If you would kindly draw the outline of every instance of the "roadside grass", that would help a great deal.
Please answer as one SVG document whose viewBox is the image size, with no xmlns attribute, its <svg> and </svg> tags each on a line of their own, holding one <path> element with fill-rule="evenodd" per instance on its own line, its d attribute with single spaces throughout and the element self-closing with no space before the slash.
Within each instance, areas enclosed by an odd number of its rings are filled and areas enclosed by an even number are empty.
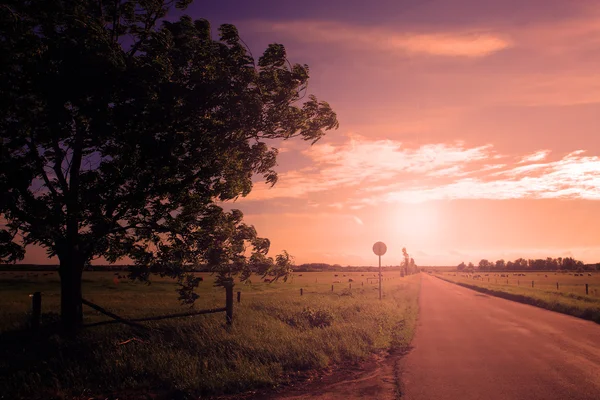
<svg viewBox="0 0 600 400">
<path fill-rule="evenodd" d="M 480 273 L 482 277 L 478 279 L 466 277 L 459 273 L 439 273 L 435 275 L 439 278 L 483 293 L 547 309 L 600 323 L 600 274 L 595 273 L 591 276 L 575 277 L 570 275 L 551 272 L 533 273 L 528 273 L 520 277 L 516 277 L 511 273 L 508 278 L 500 278 L 494 272 L 487 275 Z M 585 283 L 588 283 L 588 295 L 585 294 Z M 559 290 L 555 289 L 558 282 Z M 531 284 L 532 280 L 534 284 L 532 288 Z"/>
<path fill-rule="evenodd" d="M 80 396 L 99 396 L 128 391 L 214 395 L 238 393 L 252 389 L 276 386 L 294 379 L 302 373 L 343 362 L 364 360 L 374 352 L 392 348 L 405 348 L 410 342 L 414 331 L 418 309 L 419 274 L 403 278 L 388 274 L 384 283 L 384 299 L 379 302 L 377 287 L 359 273 L 348 274 L 347 278 L 334 278 L 332 273 L 304 273 L 291 281 L 268 284 L 255 279 L 251 285 L 236 284 L 234 290 L 242 292 L 240 304 L 235 303 L 233 326 L 226 326 L 224 313 L 204 315 L 143 323 L 153 329 L 142 336 L 126 326 L 115 324 L 85 328 L 75 340 L 67 340 L 54 333 L 51 325 L 58 319 L 59 297 L 57 275 L 18 278 L 11 275 L 0 275 L 0 392 L 7 398 L 42 398 Z M 84 297 L 125 318 L 153 316 L 186 311 L 177 301 L 174 283 L 160 278 L 150 286 L 123 281 L 115 284 L 112 273 L 95 272 L 84 275 Z M 30 305 L 28 293 L 43 291 L 43 327 L 36 335 L 23 328 L 28 316 Z M 196 309 L 224 306 L 224 289 L 212 287 L 212 277 L 205 274 Z M 85 307 L 85 323 L 103 321 L 107 318 Z M 336 283 L 331 291 L 332 280 L 344 279 L 345 283 Z M 299 288 L 304 288 L 304 295 L 300 297 Z M 348 278 L 354 279 L 350 290 Z"/>
</svg>

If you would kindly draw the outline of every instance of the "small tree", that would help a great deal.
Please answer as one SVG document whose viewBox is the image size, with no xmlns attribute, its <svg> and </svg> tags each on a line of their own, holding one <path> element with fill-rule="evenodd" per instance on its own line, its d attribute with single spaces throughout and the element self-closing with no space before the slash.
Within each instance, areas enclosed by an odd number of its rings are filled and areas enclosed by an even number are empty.
<svg viewBox="0 0 600 400">
<path fill-rule="evenodd" d="M 6 224 L 0 231 L 0 258 L 11 262 L 23 258 L 26 245 L 44 246 L 49 256 L 57 256 L 60 263 L 62 321 L 71 328 L 82 322 L 81 297 L 81 277 L 84 266 L 100 256 L 112 263 L 127 256 L 137 265 L 131 276 L 147 280 L 150 273 L 158 273 L 180 279 L 182 300 L 191 302 L 197 280 L 187 274 L 192 266 L 205 263 L 218 274 L 217 284 L 229 282 L 235 275 L 247 280 L 252 272 L 284 275 L 291 262 L 286 252 L 275 260 L 268 258 L 269 240 L 258 238 L 255 229 L 242 223 L 241 211 L 225 212 L 217 203 L 249 194 L 255 174 L 261 176 L 270 184 L 276 184 L 276 148 L 268 147 L 272 140 L 298 138 L 314 143 L 328 130 L 338 127 L 336 116 L 328 104 L 306 94 L 309 73 L 307 65 L 289 64 L 284 46 L 271 43 L 256 63 L 233 25 L 221 25 L 219 41 L 212 38 L 209 22 L 184 16 L 174 23 L 162 20 L 173 5 L 184 9 L 191 0 L 172 1 L 154 0 L 107 1 L 87 0 L 13 0 L 0 6 L 0 149 L 0 217 Z"/>
<path fill-rule="evenodd" d="M 402 250 L 404 261 L 403 259 L 403 264 L 404 274 L 407 275 L 409 274 L 409 270 L 410 258 L 405 247 L 403 247 Z"/>
</svg>

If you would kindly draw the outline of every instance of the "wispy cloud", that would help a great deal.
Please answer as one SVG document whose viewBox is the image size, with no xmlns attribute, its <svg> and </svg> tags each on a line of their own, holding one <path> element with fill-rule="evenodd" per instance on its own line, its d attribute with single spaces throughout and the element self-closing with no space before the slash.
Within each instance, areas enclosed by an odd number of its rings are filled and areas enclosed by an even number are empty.
<svg viewBox="0 0 600 400">
<path fill-rule="evenodd" d="M 547 157 L 550 152 L 550 150 L 541 150 L 532 154 L 524 156 L 519 162 L 519 163 L 523 163 L 539 161 L 543 160 Z"/>
<path fill-rule="evenodd" d="M 463 32 L 434 32 L 430 33 L 416 32 L 403 32 L 390 29 L 337 22 L 312 20 L 300 20 L 301 21 L 275 22 L 259 22 L 255 24 L 263 29 L 267 26 L 272 31 L 280 33 L 302 42 L 321 43 L 334 43 L 338 46 L 368 50 L 397 52 L 401 53 L 459 57 L 483 57 L 507 48 L 511 46 L 511 42 L 505 37 L 498 34 L 475 30 Z"/>
<path fill-rule="evenodd" d="M 357 216 L 353 216 L 354 221 L 359 225 L 364 225 L 363 221 L 358 217 Z"/>
<path fill-rule="evenodd" d="M 572 153 L 557 161 L 529 166 L 520 166 L 504 171 L 505 178 L 495 179 L 496 175 L 479 177 L 460 179 L 442 185 L 413 187 L 406 189 L 399 188 L 360 199 L 359 201 L 368 204 L 393 203 L 416 203 L 433 200 L 468 199 L 492 199 L 496 200 L 528 198 L 546 199 L 551 198 L 600 200 L 600 158 L 596 156 L 590 157 L 583 157 L 581 151 Z"/>
<path fill-rule="evenodd" d="M 432 177 L 440 175 L 444 176 L 461 174 L 463 164 L 492 157 L 491 145 L 467 148 L 460 142 L 452 144 L 429 144 L 413 149 L 404 147 L 401 142 L 386 140 L 371 141 L 361 136 L 353 135 L 346 143 L 339 145 L 327 144 L 317 145 L 301 152 L 312 161 L 310 167 L 289 171 L 281 174 L 277 185 L 272 188 L 257 184 L 248 198 L 255 200 L 280 197 L 300 197 L 309 193 L 320 192 L 348 187 L 371 187 L 381 183 L 411 175 L 415 177 L 423 174 Z"/>
<path fill-rule="evenodd" d="M 574 198 L 600 200 L 600 158 L 596 156 L 586 156 L 584 150 L 577 150 L 557 160 L 543 162 L 550 153 L 545 149 L 520 157 L 511 165 L 506 162 L 509 157 L 498 155 L 491 145 L 468 147 L 460 142 L 452 144 L 428 144 L 415 148 L 407 148 L 400 142 L 389 140 L 369 140 L 360 136 L 352 136 L 346 143 L 338 145 L 328 144 L 318 145 L 302 152 L 311 160 L 311 167 L 286 172 L 280 175 L 280 182 L 273 188 L 258 184 L 248 200 L 260 200 L 291 197 L 304 197 L 316 193 L 343 191 L 346 202 L 337 201 L 329 206 L 338 209 L 347 208 L 358 209 L 365 205 L 402 202 L 415 203 L 432 200 L 449 199 L 505 199 L 528 198 Z"/>
</svg>

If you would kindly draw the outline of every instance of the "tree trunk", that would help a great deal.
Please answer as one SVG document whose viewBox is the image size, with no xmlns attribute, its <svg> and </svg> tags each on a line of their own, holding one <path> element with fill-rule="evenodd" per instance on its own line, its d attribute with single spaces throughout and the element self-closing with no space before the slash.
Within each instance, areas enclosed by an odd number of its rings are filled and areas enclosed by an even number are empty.
<svg viewBox="0 0 600 400">
<path fill-rule="evenodd" d="M 69 254 L 66 260 L 61 259 L 59 272 L 61 280 L 61 322 L 66 333 L 71 334 L 75 334 L 78 328 L 82 325 L 83 319 L 82 304 L 81 299 L 82 297 L 81 282 L 83 267 L 83 262 L 75 262 L 73 254 Z"/>
</svg>

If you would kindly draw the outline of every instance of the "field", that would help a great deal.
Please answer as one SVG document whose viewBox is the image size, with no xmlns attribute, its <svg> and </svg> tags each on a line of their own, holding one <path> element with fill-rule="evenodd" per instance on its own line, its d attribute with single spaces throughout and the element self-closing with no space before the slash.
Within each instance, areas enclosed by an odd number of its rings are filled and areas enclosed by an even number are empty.
<svg viewBox="0 0 600 400">
<path fill-rule="evenodd" d="M 513 273 L 483 272 L 471 274 L 456 272 L 442 272 L 435 275 L 443 279 L 490 294 L 587 319 L 600 323 L 600 273 L 594 272 L 586 272 L 581 276 L 575 276 L 571 273 L 543 272 L 537 272 Z M 588 288 L 586 295 L 586 283 Z"/>
<path fill-rule="evenodd" d="M 337 277 L 330 273 L 297 273 L 287 282 L 265 283 L 256 277 L 249 285 L 237 283 L 233 290 L 241 293 L 241 303 L 234 303 L 234 325 L 227 327 L 223 313 L 145 322 L 152 330 L 143 335 L 119 323 L 84 328 L 77 340 L 65 340 L 49 328 L 57 321 L 60 295 L 57 272 L 0 272 L 0 392 L 11 398 L 47 398 L 53 396 L 91 396 L 123 394 L 132 391 L 210 395 L 241 392 L 260 387 L 272 387 L 337 363 L 363 360 L 374 352 L 406 347 L 412 337 L 418 310 L 417 297 L 420 285 L 419 274 L 403 278 L 391 273 L 384 274 L 384 300 L 379 302 L 377 286 L 366 281 L 373 273 L 351 273 Z M 112 272 L 85 272 L 83 279 L 83 297 L 124 318 L 138 318 L 188 311 L 187 307 L 179 305 L 173 281 L 157 278 L 150 286 L 122 279 L 117 282 Z M 202 274 L 203 279 L 195 309 L 223 307 L 225 302 L 224 289 L 213 287 L 211 275 Z M 30 293 L 42 291 L 42 328 L 37 334 L 24 329 L 31 309 Z M 84 306 L 85 324 L 111 320 Z"/>
</svg>

